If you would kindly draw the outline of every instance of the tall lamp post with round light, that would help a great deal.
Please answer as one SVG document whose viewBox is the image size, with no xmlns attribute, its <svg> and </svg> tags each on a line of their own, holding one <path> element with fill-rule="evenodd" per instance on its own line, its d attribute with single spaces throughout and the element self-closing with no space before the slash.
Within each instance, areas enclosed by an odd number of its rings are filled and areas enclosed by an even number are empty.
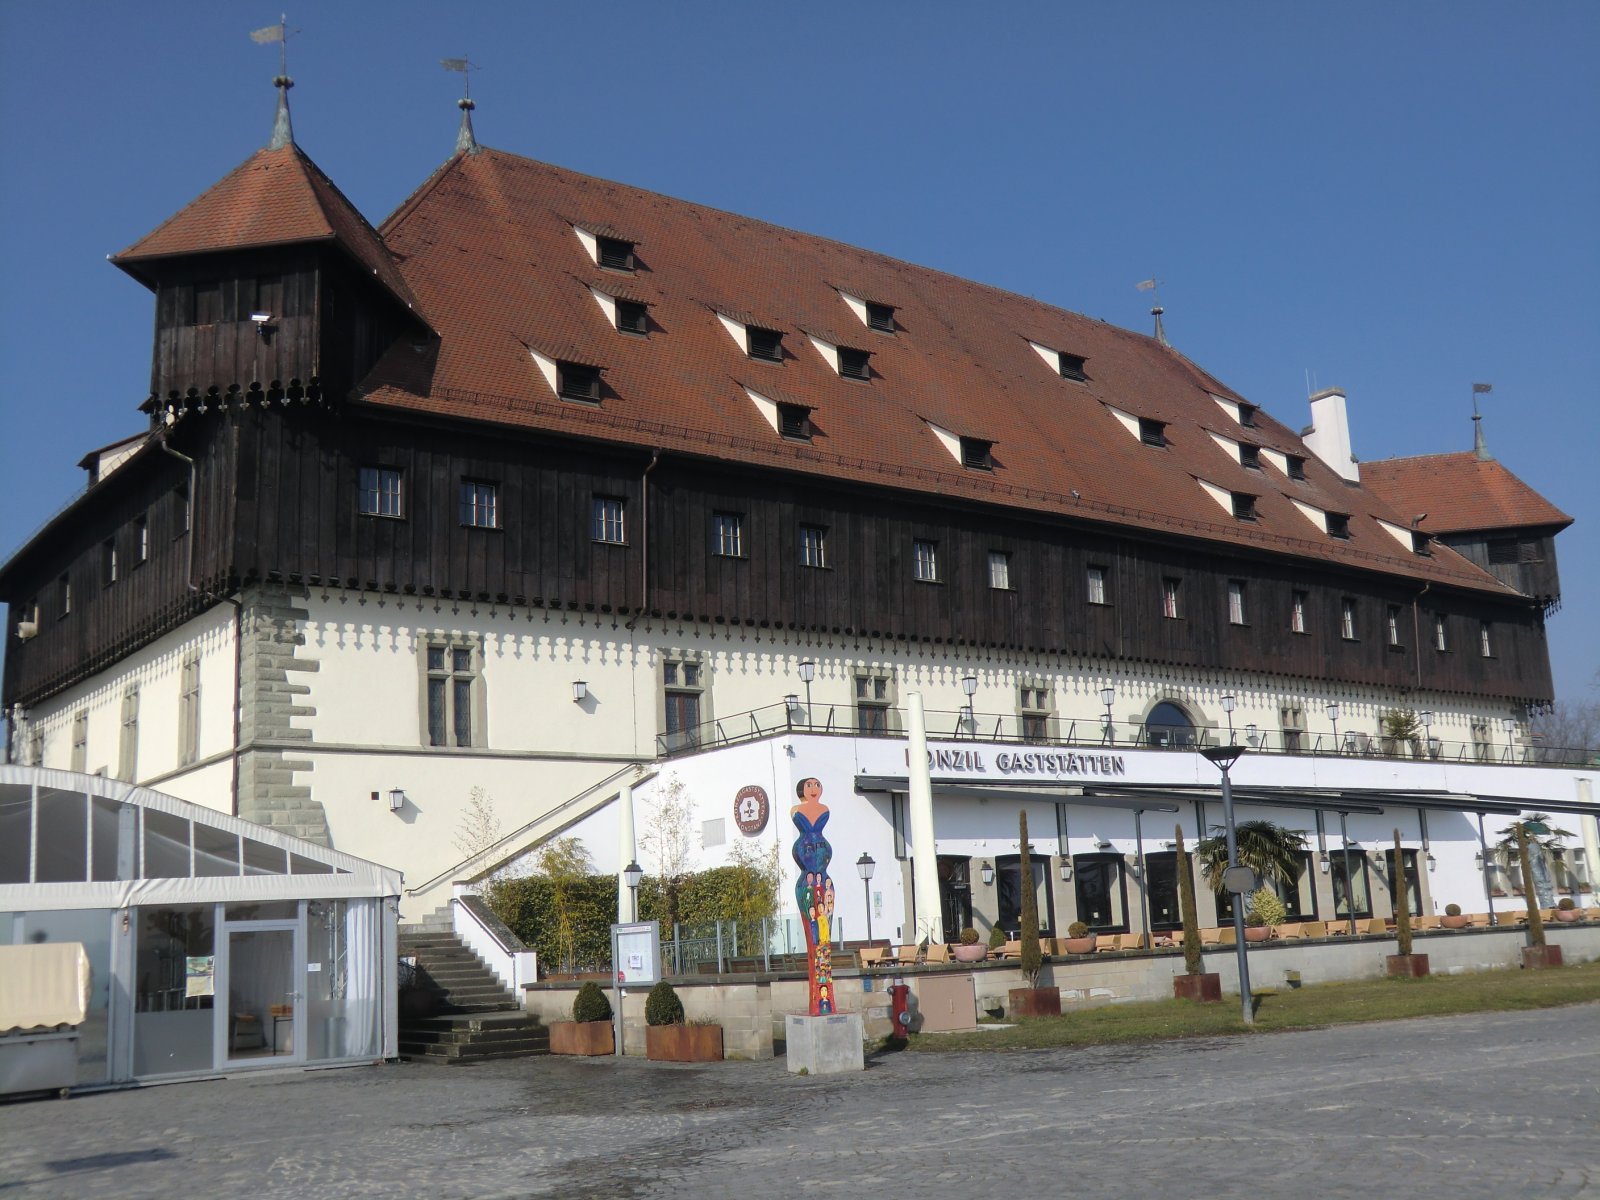
<svg viewBox="0 0 1600 1200">
<path fill-rule="evenodd" d="M 643 869 L 636 860 L 630 862 L 624 870 L 623 875 L 630 892 L 630 905 L 632 910 L 631 921 L 638 922 L 638 891 L 643 875 Z"/>
<path fill-rule="evenodd" d="M 1100 699 L 1106 710 L 1105 723 L 1105 735 L 1103 744 L 1114 744 L 1114 729 L 1112 709 L 1116 694 L 1114 688 L 1107 686 L 1100 691 Z"/>
<path fill-rule="evenodd" d="M 855 864 L 858 874 L 863 883 L 866 918 L 867 941 L 869 945 L 873 941 L 870 885 L 875 869 L 875 861 L 865 850 Z"/>
<path fill-rule="evenodd" d="M 1242 746 L 1229 746 L 1204 748 L 1200 753 L 1221 770 L 1221 785 L 1228 864 L 1223 878 L 1225 889 L 1233 895 L 1233 920 L 1243 1022 L 1253 1025 L 1253 1008 L 1249 976 L 1244 923 L 1244 896 L 1254 887 L 1255 879 L 1253 871 L 1238 862 L 1236 829 L 1231 788 L 1230 769 L 1245 752 Z"/>
<path fill-rule="evenodd" d="M 816 661 L 809 659 L 801 661 L 798 666 L 799 674 L 805 686 L 806 702 L 805 724 L 808 729 L 813 725 L 812 710 L 811 684 L 816 672 Z"/>
</svg>

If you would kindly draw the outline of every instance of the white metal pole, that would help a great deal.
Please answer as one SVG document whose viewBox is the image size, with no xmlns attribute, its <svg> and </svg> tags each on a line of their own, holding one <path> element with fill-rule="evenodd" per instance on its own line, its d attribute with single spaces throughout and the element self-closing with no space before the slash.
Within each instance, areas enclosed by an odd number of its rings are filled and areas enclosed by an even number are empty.
<svg viewBox="0 0 1600 1200">
<path fill-rule="evenodd" d="M 627 866 L 636 861 L 635 830 L 633 800 L 631 785 L 625 784 L 619 790 L 617 802 L 619 806 L 617 880 L 617 922 L 624 923 L 637 920 L 637 914 L 630 911 L 631 890 L 628 885 L 624 872 Z"/>
<path fill-rule="evenodd" d="M 918 941 L 926 939 L 932 944 L 944 943 L 934 832 L 931 779 L 928 763 L 926 723 L 921 692 L 910 692 L 907 696 L 909 747 L 909 810 L 913 872 L 914 904 L 912 925 Z"/>
</svg>

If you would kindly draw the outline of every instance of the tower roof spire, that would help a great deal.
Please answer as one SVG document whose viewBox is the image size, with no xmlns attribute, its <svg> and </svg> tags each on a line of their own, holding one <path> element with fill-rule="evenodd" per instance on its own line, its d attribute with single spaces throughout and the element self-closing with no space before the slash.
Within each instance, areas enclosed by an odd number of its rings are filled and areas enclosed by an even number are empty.
<svg viewBox="0 0 1600 1200">
<path fill-rule="evenodd" d="M 465 57 L 440 59 L 441 66 L 449 71 L 463 74 L 463 97 L 456 102 L 462 114 L 455 149 L 456 153 L 476 154 L 480 148 L 476 140 L 471 115 L 477 104 L 470 98 L 470 71 L 479 68 Z"/>
<path fill-rule="evenodd" d="M 1482 424 L 1482 417 L 1478 409 L 1478 396 L 1492 392 L 1492 384 L 1476 382 L 1472 384 L 1473 403 L 1474 455 L 1480 461 L 1492 460 L 1493 456 L 1488 450 Z"/>
<path fill-rule="evenodd" d="M 258 44 L 280 44 L 280 70 L 272 82 L 279 91 L 273 128 L 267 149 L 276 150 L 292 145 L 294 141 L 288 101 L 288 91 L 294 84 L 287 72 L 287 40 L 291 33 L 287 28 L 287 15 L 281 15 L 279 23 L 252 31 L 249 37 Z"/>
</svg>

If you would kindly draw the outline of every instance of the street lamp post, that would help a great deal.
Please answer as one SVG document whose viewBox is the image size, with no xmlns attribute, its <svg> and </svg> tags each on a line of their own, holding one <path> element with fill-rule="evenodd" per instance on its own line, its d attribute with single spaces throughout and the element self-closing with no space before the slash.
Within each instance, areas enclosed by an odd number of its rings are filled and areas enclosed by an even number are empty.
<svg viewBox="0 0 1600 1200">
<path fill-rule="evenodd" d="M 815 675 L 816 669 L 816 664 L 814 660 L 806 659 L 799 663 L 799 674 L 805 686 L 806 698 L 806 710 L 805 719 L 806 727 L 810 728 L 813 722 L 812 715 L 811 683 Z"/>
<path fill-rule="evenodd" d="M 1106 709 L 1104 744 L 1114 744 L 1114 730 L 1112 708 L 1115 698 L 1115 690 L 1108 686 L 1100 691 L 1100 699 Z"/>
<path fill-rule="evenodd" d="M 1329 702 L 1326 707 L 1326 713 L 1333 725 L 1333 747 L 1335 753 L 1340 753 L 1340 748 L 1338 729 L 1338 720 L 1340 713 L 1340 705 L 1336 702 Z"/>
<path fill-rule="evenodd" d="M 1229 693 L 1221 698 L 1221 706 L 1227 716 L 1229 736 L 1227 741 L 1231 745 L 1235 743 L 1233 720 L 1233 715 L 1236 705 L 1236 698 Z"/>
<path fill-rule="evenodd" d="M 1233 912 L 1237 965 L 1241 995 L 1242 1020 L 1247 1024 L 1253 1024 L 1253 1007 L 1249 976 L 1244 923 L 1243 898 L 1254 883 L 1254 873 L 1238 863 L 1236 830 L 1231 789 L 1230 769 L 1244 752 L 1244 747 L 1230 745 L 1225 747 L 1213 747 L 1202 750 L 1201 754 L 1221 770 L 1221 785 L 1228 866 L 1224 876 L 1225 888 L 1234 895 Z"/>
<path fill-rule="evenodd" d="M 977 689 L 978 683 L 977 676 L 968 674 L 962 678 L 962 687 L 967 699 L 965 710 L 965 717 L 969 727 L 969 732 L 976 736 L 976 724 L 973 698 Z"/>
<path fill-rule="evenodd" d="M 855 864 L 859 876 L 863 882 L 866 919 L 867 941 L 869 945 L 873 941 L 870 887 L 870 881 L 873 876 L 875 868 L 875 862 L 865 850 Z"/>
<path fill-rule="evenodd" d="M 637 892 L 643 876 L 643 869 L 636 860 L 630 862 L 623 872 L 625 881 L 630 892 L 631 921 L 638 922 L 638 903 Z"/>
</svg>

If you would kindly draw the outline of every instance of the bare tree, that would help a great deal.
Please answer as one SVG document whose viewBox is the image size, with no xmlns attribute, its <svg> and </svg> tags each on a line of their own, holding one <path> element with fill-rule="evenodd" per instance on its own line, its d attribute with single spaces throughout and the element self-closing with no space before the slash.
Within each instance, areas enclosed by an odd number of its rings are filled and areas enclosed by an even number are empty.
<svg viewBox="0 0 1600 1200">
<path fill-rule="evenodd" d="M 1550 712 L 1534 718 L 1529 724 L 1538 746 L 1551 750 L 1593 749 L 1600 753 L 1600 670 L 1597 671 L 1589 690 L 1590 696 L 1586 699 L 1557 701 Z"/>
<path fill-rule="evenodd" d="M 468 804 L 463 811 L 453 843 L 465 858 L 470 858 L 500 841 L 501 825 L 492 796 L 481 786 L 470 789 Z"/>
<path fill-rule="evenodd" d="M 691 833 L 694 802 L 680 776 L 672 775 L 654 790 L 647 807 L 643 829 L 638 844 L 654 862 L 662 901 L 662 914 L 668 930 L 679 921 L 679 898 L 685 884 L 691 877 L 694 854 Z"/>
</svg>

